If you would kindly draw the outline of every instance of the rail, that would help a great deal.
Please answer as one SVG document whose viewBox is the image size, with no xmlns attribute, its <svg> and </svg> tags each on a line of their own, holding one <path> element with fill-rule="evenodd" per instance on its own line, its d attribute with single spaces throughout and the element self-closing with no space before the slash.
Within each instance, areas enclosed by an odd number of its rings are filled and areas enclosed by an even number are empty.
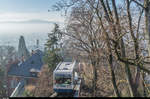
<svg viewBox="0 0 150 99">
<path fill-rule="evenodd" d="M 13 92 L 12 93 L 10 97 L 17 97 L 20 92 L 23 88 L 24 86 L 24 82 L 22 81 L 20 81 Z"/>
<path fill-rule="evenodd" d="M 81 83 L 81 79 L 80 79 L 77 84 L 75 88 L 75 92 L 73 97 L 79 97 L 80 95 L 80 89 Z"/>
</svg>

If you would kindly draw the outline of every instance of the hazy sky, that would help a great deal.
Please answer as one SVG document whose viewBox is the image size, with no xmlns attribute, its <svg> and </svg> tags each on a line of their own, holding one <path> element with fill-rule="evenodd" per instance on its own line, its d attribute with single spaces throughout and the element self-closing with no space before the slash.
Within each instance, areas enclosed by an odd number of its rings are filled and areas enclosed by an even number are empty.
<svg viewBox="0 0 150 99">
<path fill-rule="evenodd" d="M 0 0 L 0 34 L 13 33 L 20 33 L 27 32 L 25 33 L 42 32 L 50 32 L 53 26 L 52 23 L 56 22 L 57 23 L 63 24 L 64 20 L 64 17 L 61 16 L 60 12 L 52 12 L 54 11 L 48 12 L 48 9 L 51 9 L 52 5 L 59 1 L 60 0 Z"/>
</svg>

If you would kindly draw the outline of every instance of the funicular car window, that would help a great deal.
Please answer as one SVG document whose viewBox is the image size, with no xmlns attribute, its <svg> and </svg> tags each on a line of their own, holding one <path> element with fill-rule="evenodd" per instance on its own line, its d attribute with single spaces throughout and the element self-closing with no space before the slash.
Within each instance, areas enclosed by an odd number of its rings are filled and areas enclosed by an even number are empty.
<svg viewBox="0 0 150 99">
<path fill-rule="evenodd" d="M 65 85 L 70 85 L 71 83 L 71 77 L 61 76 L 56 76 L 55 79 L 56 83 L 55 81 L 56 84 Z"/>
</svg>

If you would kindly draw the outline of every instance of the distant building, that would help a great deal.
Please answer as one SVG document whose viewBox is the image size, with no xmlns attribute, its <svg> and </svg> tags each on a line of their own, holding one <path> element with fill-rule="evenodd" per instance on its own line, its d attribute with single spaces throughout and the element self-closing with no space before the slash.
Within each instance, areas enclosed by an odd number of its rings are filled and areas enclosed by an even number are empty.
<svg viewBox="0 0 150 99">
<path fill-rule="evenodd" d="M 14 62 L 9 63 L 8 67 L 7 65 L 7 75 L 8 81 L 7 79 L 8 83 L 7 82 L 9 94 L 10 95 L 20 81 L 24 81 L 26 85 L 30 84 L 34 84 L 35 85 L 37 81 L 38 77 L 38 73 L 42 72 L 41 71 L 41 69 L 43 65 L 42 56 L 43 58 L 43 52 L 37 49 L 36 51 L 33 51 L 30 57 L 26 59 L 25 60 L 23 56 L 20 60 L 17 60 Z"/>
<path fill-rule="evenodd" d="M 23 55 L 26 60 L 30 55 L 28 49 L 26 47 L 25 41 L 23 36 L 20 36 L 18 48 L 18 54 L 17 52 L 18 58 L 18 59 L 22 58 Z"/>
</svg>

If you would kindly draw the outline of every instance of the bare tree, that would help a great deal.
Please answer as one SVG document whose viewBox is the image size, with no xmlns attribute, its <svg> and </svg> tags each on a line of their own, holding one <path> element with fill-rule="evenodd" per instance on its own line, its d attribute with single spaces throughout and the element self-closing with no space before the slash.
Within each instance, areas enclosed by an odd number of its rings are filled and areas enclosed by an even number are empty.
<svg viewBox="0 0 150 99">
<path fill-rule="evenodd" d="M 144 4 L 142 0 L 127 0 L 123 2 L 120 4 L 115 0 L 79 0 L 81 1 L 75 0 L 70 0 L 71 4 L 66 7 L 68 7 L 73 6 L 71 10 L 70 19 L 67 26 L 68 30 L 65 34 L 71 37 L 74 41 L 74 47 L 75 47 L 79 50 L 87 52 L 88 55 L 91 62 L 93 66 L 94 77 L 93 82 L 94 95 L 95 97 L 96 89 L 96 82 L 97 78 L 96 74 L 96 69 L 100 64 L 99 59 L 100 61 L 101 54 L 105 52 L 105 54 L 107 57 L 110 69 L 112 79 L 112 83 L 114 88 L 115 93 L 118 97 L 122 97 L 121 91 L 118 87 L 117 83 L 118 79 L 117 76 L 118 76 L 115 70 L 116 65 L 115 67 L 114 63 L 119 62 L 119 66 L 124 67 L 125 72 L 131 97 L 136 96 L 141 96 L 141 93 L 137 90 L 140 86 L 140 82 L 144 79 L 144 73 L 142 78 L 140 73 L 145 72 L 150 73 L 150 72 L 145 65 L 150 63 L 149 62 L 145 60 L 150 57 L 147 57 L 143 56 L 143 50 L 144 52 L 143 46 L 147 44 L 146 43 L 142 41 L 145 40 L 143 35 L 144 33 L 144 28 L 141 22 L 144 19 L 143 14 L 144 11 L 147 11 L 147 12 L 145 12 L 147 20 L 148 20 L 148 9 L 149 2 L 145 0 L 145 5 L 142 4 Z M 62 4 L 57 4 L 58 6 L 63 8 L 65 6 L 59 6 Z M 147 29 L 148 27 L 148 23 L 146 23 Z M 67 5 L 67 3 L 64 3 L 65 1 L 62 3 Z M 108 49 L 106 50 L 104 52 L 104 49 Z"/>
<path fill-rule="evenodd" d="M 100 27 L 98 25 L 96 18 L 93 17 L 95 17 L 91 10 L 93 9 L 89 8 L 85 8 L 81 6 L 85 3 L 83 1 L 80 6 L 76 7 L 73 8 L 71 14 L 69 22 L 67 28 L 67 33 L 64 33 L 67 35 L 71 37 L 72 37 L 73 40 L 71 40 L 75 46 L 73 47 L 81 51 L 86 52 L 93 67 L 93 89 L 94 93 L 93 94 L 95 97 L 96 93 L 96 88 L 97 74 L 97 70 L 96 72 L 98 65 L 99 67 L 99 63 L 101 55 L 100 51 L 102 51 L 104 46 L 105 45 L 103 41 L 101 40 L 102 36 L 100 29 Z"/>
</svg>

